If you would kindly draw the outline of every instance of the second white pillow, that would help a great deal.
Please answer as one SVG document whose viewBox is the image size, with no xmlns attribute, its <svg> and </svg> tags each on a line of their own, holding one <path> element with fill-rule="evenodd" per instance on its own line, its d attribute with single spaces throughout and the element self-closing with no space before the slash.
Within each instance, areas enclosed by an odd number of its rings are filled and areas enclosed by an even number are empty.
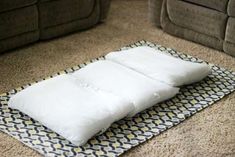
<svg viewBox="0 0 235 157">
<path fill-rule="evenodd" d="M 119 96 L 123 98 L 127 99 L 132 102 L 135 108 L 128 116 L 132 116 L 160 102 L 170 98 L 174 96 L 178 93 L 179 89 L 160 82 L 158 82 L 143 75 L 119 64 L 109 61 L 105 60 L 103 61 L 99 61 L 92 63 L 77 71 L 72 74 L 74 76 L 78 79 L 93 85 L 101 89 Z"/>
</svg>

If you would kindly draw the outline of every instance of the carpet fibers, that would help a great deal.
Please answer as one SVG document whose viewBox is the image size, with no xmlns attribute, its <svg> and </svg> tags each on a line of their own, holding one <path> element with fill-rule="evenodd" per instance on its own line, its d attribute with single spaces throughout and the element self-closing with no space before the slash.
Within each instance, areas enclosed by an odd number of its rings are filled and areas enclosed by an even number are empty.
<svg viewBox="0 0 235 157">
<path fill-rule="evenodd" d="M 223 67 L 235 71 L 235 59 L 223 53 L 191 42 L 168 35 L 148 22 L 147 17 L 147 0 L 113 0 L 111 8 L 110 15 L 105 23 L 99 25 L 92 29 L 77 33 L 53 40 L 41 42 L 7 53 L 0 55 L 0 93 L 6 92 L 14 88 L 45 77 L 49 75 L 62 70 L 84 62 L 92 58 L 95 58 L 133 42 L 143 39 L 169 47 Z M 169 130 L 139 146 L 122 155 L 124 156 L 150 156 L 148 157 L 162 156 L 235 156 L 235 94 L 233 93 L 205 110 L 197 114 L 183 123 Z M 39 157 L 41 155 L 5 134 L 0 132 L 0 156 L 5 157 Z"/>
</svg>

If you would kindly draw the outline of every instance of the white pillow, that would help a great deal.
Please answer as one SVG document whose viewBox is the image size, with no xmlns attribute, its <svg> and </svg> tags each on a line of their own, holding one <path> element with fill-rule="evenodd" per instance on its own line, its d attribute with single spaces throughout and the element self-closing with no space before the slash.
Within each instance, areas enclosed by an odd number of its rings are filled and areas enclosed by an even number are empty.
<svg viewBox="0 0 235 157">
<path fill-rule="evenodd" d="M 31 117 L 70 141 L 74 144 L 79 146 L 85 144 L 89 139 L 100 131 L 109 127 L 113 122 L 126 116 L 133 108 L 132 104 L 112 94 L 104 92 L 97 88 L 83 83 L 71 76 L 67 75 L 61 75 L 56 77 L 33 85 L 23 90 L 10 98 L 9 103 L 9 107 L 17 109 Z"/>
<path fill-rule="evenodd" d="M 178 93 L 179 89 L 170 86 L 166 84 L 161 83 L 147 77 L 141 74 L 114 62 L 103 60 L 104 61 L 99 61 L 92 63 L 77 71 L 72 74 L 74 76 L 79 79 L 87 82 L 99 88 L 129 100 L 134 104 L 135 108 L 128 116 L 132 116 L 160 102 L 170 98 L 174 96 Z"/>
<path fill-rule="evenodd" d="M 193 83 L 201 80 L 207 76 L 211 71 L 211 67 L 206 64 L 194 63 L 176 58 L 154 49 L 146 46 L 140 46 L 142 47 L 133 48 L 128 50 L 124 50 L 119 52 L 112 52 L 106 55 L 106 59 L 110 60 L 125 66 L 143 74 L 153 79 L 164 82 L 170 85 L 175 86 L 179 86 Z"/>
</svg>

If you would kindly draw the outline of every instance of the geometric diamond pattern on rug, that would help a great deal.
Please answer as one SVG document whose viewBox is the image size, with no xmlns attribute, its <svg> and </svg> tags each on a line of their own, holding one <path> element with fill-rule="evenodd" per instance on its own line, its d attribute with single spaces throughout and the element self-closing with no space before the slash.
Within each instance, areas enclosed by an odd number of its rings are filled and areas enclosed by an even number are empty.
<svg viewBox="0 0 235 157">
<path fill-rule="evenodd" d="M 192 85 L 188 85 L 181 88 L 180 93 L 170 100 L 163 102 L 139 114 L 132 118 L 126 118 L 115 123 L 104 133 L 96 136 L 90 140 L 84 146 L 78 147 L 74 145 L 65 139 L 26 115 L 16 110 L 14 110 L 8 107 L 8 101 L 10 97 L 25 88 L 37 82 L 31 83 L 6 93 L 0 94 L 0 130 L 15 138 L 45 156 L 64 156 L 68 157 L 81 156 L 117 156 L 131 148 L 138 145 L 168 129 L 182 122 L 187 118 L 218 101 L 235 90 L 235 73 L 229 70 L 210 64 L 212 67 L 212 74 L 200 82 Z M 123 50 L 141 46 L 148 46 L 159 50 L 163 53 L 167 53 L 175 57 L 188 61 L 202 63 L 204 61 L 162 46 L 143 40 L 120 49 Z M 68 69 L 44 79 L 43 80 L 65 73 L 71 73 L 79 69 L 92 62 L 105 59 L 104 57 L 100 57 L 80 65 Z"/>
</svg>

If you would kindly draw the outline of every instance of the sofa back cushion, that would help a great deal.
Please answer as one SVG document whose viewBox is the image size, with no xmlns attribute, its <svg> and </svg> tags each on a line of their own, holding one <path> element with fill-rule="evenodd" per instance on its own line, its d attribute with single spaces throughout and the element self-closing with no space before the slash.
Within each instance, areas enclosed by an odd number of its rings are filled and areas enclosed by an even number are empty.
<svg viewBox="0 0 235 157">
<path fill-rule="evenodd" d="M 19 35 L 21 35 L 25 33 L 30 32 L 37 30 L 38 30 L 38 11 L 36 5 L 32 5 L 32 6 L 25 7 L 20 9 L 17 9 L 6 12 L 0 13 L 0 40 L 1 40 Z"/>
<path fill-rule="evenodd" d="M 208 35 L 209 35 L 218 39 L 224 39 L 224 35 L 227 19 L 227 14 L 211 9 L 201 6 L 183 1 L 179 0 L 167 0 L 167 11 L 171 22 L 179 26 L 201 33 Z"/>
<path fill-rule="evenodd" d="M 27 6 L 34 4 L 38 1 L 36 0 L 0 0 L 0 12 L 8 11 L 11 10 Z"/>
<path fill-rule="evenodd" d="M 185 0 L 183 1 L 191 2 L 195 4 L 196 4 L 207 7 L 213 9 L 226 13 L 227 9 L 227 5 L 229 0 Z"/>
<path fill-rule="evenodd" d="M 228 4 L 228 6 L 227 11 L 229 16 L 235 17 L 235 0 L 230 0 Z"/>
<path fill-rule="evenodd" d="M 92 12 L 95 4 L 96 0 L 48 0 L 40 0 L 38 5 L 39 5 L 40 20 L 40 24 L 41 28 L 45 28 L 49 27 L 63 24 L 84 18 L 88 17 Z"/>
</svg>

